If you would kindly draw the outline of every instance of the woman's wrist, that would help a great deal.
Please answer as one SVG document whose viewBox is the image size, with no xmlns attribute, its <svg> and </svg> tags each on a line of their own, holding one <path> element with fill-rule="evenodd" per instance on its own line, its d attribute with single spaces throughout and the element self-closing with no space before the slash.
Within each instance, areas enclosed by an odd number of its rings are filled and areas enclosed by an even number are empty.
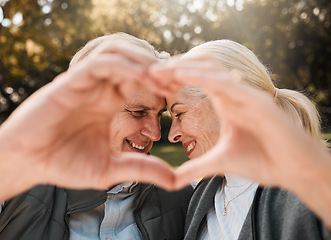
<svg viewBox="0 0 331 240">
<path fill-rule="evenodd" d="M 331 229 L 331 174 L 330 176 L 331 168 L 331 155 L 327 148 L 321 145 L 319 146 L 310 146 L 308 154 L 308 150 L 305 156 L 305 158 L 309 160 L 303 162 L 312 162 L 310 164 L 302 169 L 298 169 L 297 174 L 294 175 L 300 176 L 297 180 L 297 184 L 289 185 L 289 189 L 297 195 L 314 213 L 320 217 L 325 224 Z"/>
</svg>

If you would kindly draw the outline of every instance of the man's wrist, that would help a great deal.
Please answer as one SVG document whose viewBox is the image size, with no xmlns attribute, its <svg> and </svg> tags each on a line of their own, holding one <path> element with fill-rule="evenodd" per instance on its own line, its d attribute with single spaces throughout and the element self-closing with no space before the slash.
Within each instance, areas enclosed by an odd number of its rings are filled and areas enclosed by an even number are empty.
<svg viewBox="0 0 331 240">
<path fill-rule="evenodd" d="M 3 134 L 0 128 L 0 166 L 1 164 L 0 173 L 1 178 L 0 191 L 0 202 L 8 199 L 30 188 L 34 185 L 32 181 L 33 181 L 32 173 L 29 173 L 29 169 L 32 167 L 26 167 L 27 162 L 24 161 L 24 157 L 20 150 L 19 146 L 15 146 L 15 144 Z"/>
</svg>

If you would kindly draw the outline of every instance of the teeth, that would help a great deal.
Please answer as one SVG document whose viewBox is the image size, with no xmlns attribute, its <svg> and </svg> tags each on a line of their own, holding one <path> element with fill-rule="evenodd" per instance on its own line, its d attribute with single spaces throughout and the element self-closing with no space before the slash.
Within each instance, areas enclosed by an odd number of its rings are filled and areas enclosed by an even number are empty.
<svg viewBox="0 0 331 240">
<path fill-rule="evenodd" d="M 143 146 L 141 146 L 134 143 L 130 143 L 132 147 L 133 147 L 140 150 L 144 150 L 146 148 Z"/>
<path fill-rule="evenodd" d="M 192 141 L 194 142 L 191 142 L 189 146 L 187 148 L 188 153 L 190 151 L 195 147 L 196 143 L 197 142 Z"/>
</svg>

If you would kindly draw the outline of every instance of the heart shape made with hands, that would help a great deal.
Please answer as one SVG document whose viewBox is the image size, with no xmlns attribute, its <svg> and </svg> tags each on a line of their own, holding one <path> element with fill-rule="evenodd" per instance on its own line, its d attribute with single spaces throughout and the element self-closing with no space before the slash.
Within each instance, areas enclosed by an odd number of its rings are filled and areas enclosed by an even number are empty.
<svg viewBox="0 0 331 240">
<path fill-rule="evenodd" d="M 276 123 L 281 120 L 287 128 L 289 124 L 285 116 L 277 107 L 269 95 L 240 83 L 238 76 L 225 70 L 211 59 L 172 59 L 166 64 L 156 63 L 155 57 L 147 56 L 130 48 L 115 49 L 116 54 L 109 54 L 109 47 L 106 52 L 100 51 L 60 75 L 49 84 L 35 93 L 24 102 L 1 127 L 0 140 L 10 146 L 21 146 L 18 150 L 10 151 L 10 163 L 7 169 L 3 163 L 3 174 L 14 165 L 16 173 L 7 177 L 20 175 L 25 189 L 37 184 L 52 184 L 73 188 L 91 188 L 104 189 L 121 182 L 132 180 L 154 183 L 169 190 L 178 189 L 188 184 L 194 179 L 211 176 L 215 174 L 233 173 L 266 184 L 277 182 L 282 175 L 279 171 L 283 163 L 276 160 L 273 152 L 277 145 L 276 138 L 265 140 L 265 135 L 274 135 L 274 131 L 285 134 L 288 129 Z M 207 95 L 221 126 L 213 148 L 202 155 L 185 163 L 174 172 L 166 163 L 157 157 L 134 153 L 116 154 L 108 150 L 116 143 L 108 136 L 111 128 L 110 121 L 120 109 L 125 100 L 134 94 L 136 87 L 142 87 L 165 97 L 175 94 L 183 85 L 191 85 L 202 88 Z M 196 140 L 196 145 L 205 144 Z M 289 137 L 289 143 L 296 141 Z"/>
<path fill-rule="evenodd" d="M 169 190 L 179 189 L 188 184 L 194 179 L 205 178 L 217 174 L 221 175 L 229 173 L 239 175 L 267 185 L 279 186 L 286 188 L 288 179 L 294 187 L 302 178 L 296 177 L 311 167 L 312 163 L 306 160 L 315 159 L 315 155 L 305 158 L 303 149 L 311 147 L 314 143 L 308 134 L 294 124 L 277 106 L 271 97 L 264 92 L 243 84 L 236 74 L 226 71 L 215 62 L 198 59 L 177 60 L 166 66 L 154 63 L 142 68 L 127 58 L 100 55 L 59 76 L 53 82 L 39 90 L 30 97 L 1 125 L 0 136 L 0 151 L 2 155 L 0 173 L 3 182 L 0 197 L 0 202 L 10 198 L 38 184 L 52 184 L 65 187 L 107 189 L 111 186 L 125 181 L 136 180 L 143 182 L 151 182 Z M 133 95 L 136 87 L 144 87 L 167 98 L 174 94 L 185 85 L 190 85 L 202 88 L 213 107 L 214 114 L 218 117 L 220 126 L 214 146 L 204 151 L 200 156 L 185 163 L 174 172 L 164 161 L 153 156 L 129 152 L 118 154 L 108 151 L 113 142 L 109 137 L 110 123 L 126 99 Z M 194 139 L 195 147 L 204 142 Z M 311 207 L 316 206 L 316 202 L 312 201 Z M 205 118 L 204 114 L 196 117 Z M 196 108 L 203 106 L 197 103 Z M 293 147 L 298 151 L 290 151 Z M 322 152 L 329 155 L 323 148 Z M 200 128 L 201 133 L 206 129 Z"/>
<path fill-rule="evenodd" d="M 126 49 L 122 55 L 101 54 L 96 58 L 92 58 L 75 71 L 70 72 L 79 83 L 79 94 L 85 93 L 87 97 L 77 96 L 84 99 L 85 103 L 78 112 L 88 112 L 99 123 L 98 127 L 109 118 L 109 103 L 114 101 L 108 96 L 115 96 L 116 102 L 123 103 L 135 93 L 135 88 L 142 87 L 166 98 L 175 94 L 184 84 L 199 87 L 206 93 L 216 115 L 220 122 L 219 132 L 213 147 L 200 156 L 185 163 L 177 169 L 175 173 L 169 170 L 160 159 L 152 156 L 135 156 L 125 153 L 119 157 L 112 155 L 111 165 L 106 160 L 101 166 L 106 163 L 102 174 L 98 171 L 98 177 L 90 187 L 103 186 L 129 180 L 135 179 L 139 181 L 152 182 L 167 189 L 178 189 L 188 184 L 194 179 L 205 178 L 217 174 L 233 173 L 266 184 L 281 183 L 280 170 L 284 164 L 275 159 L 274 150 L 277 142 L 272 144 L 273 139 L 265 142 L 265 135 L 273 135 L 279 120 L 285 122 L 286 118 L 273 101 L 272 97 L 263 92 L 243 84 L 237 74 L 226 70 L 216 61 L 205 56 L 194 58 L 172 58 L 165 64 L 159 63 L 138 52 L 132 55 L 132 49 Z M 96 159 L 106 159 L 106 144 L 103 149 Z M 94 139 L 96 135 L 94 128 L 92 138 L 89 133 L 84 139 Z M 120 109 L 121 104 L 111 104 L 116 107 L 111 112 Z M 94 116 L 97 108 L 101 115 L 98 119 Z M 86 76 L 86 84 L 82 84 L 82 76 Z M 279 127 L 277 131 L 284 134 L 284 128 Z M 87 122 L 84 126 L 78 128 L 84 129 L 91 123 Z M 103 132 L 107 132 L 107 126 L 103 124 Z M 196 145 L 204 145 L 204 142 L 196 141 Z M 112 145 L 113 140 L 109 139 L 107 145 Z M 72 85 L 76 81 L 67 81 Z M 93 175 L 90 171 L 84 175 Z M 88 142 L 87 147 L 94 146 Z M 91 78 L 97 80 L 91 82 Z M 202 105 L 196 104 L 196 108 Z M 288 125 L 288 121 L 283 124 Z M 79 101 L 70 101 L 74 103 Z M 100 139 L 100 143 L 104 142 Z"/>
<path fill-rule="evenodd" d="M 217 60 L 208 54 L 194 52 L 184 57 L 172 57 L 165 65 L 158 63 L 154 55 L 147 54 L 146 49 L 138 48 L 118 42 L 113 42 L 100 48 L 92 53 L 94 59 L 83 67 L 90 70 L 86 81 L 85 90 L 89 90 L 94 83 L 87 79 L 91 78 L 97 78 L 101 86 L 99 90 L 89 95 L 87 99 L 92 103 L 97 99 L 99 104 L 106 110 L 109 99 L 105 98 L 105 101 L 100 101 L 100 92 L 108 92 L 116 96 L 119 102 L 134 92 L 135 83 L 143 84 L 146 88 L 159 94 L 166 96 L 173 94 L 182 86 L 186 84 L 202 88 L 208 97 L 220 122 L 219 140 L 215 141 L 215 146 L 201 156 L 182 165 L 175 174 L 167 172 L 167 184 L 162 184 L 177 188 L 195 178 L 206 177 L 216 174 L 233 173 L 266 184 L 280 184 L 283 178 L 284 166 L 288 157 L 283 149 L 297 141 L 294 137 L 286 132 L 295 130 L 295 135 L 302 137 L 304 133 L 294 125 L 276 105 L 269 94 L 245 85 L 238 75 L 227 71 Z M 139 180 L 152 180 L 145 178 L 139 171 L 131 172 L 137 175 Z M 112 87 L 106 89 L 105 78 Z M 274 136 L 266 141 L 264 136 Z M 297 165 L 293 164 L 292 169 L 285 173 L 291 172 Z M 155 182 L 162 185 L 161 181 Z M 278 153 L 276 158 L 274 151 Z M 86 69 L 81 71 L 86 73 Z M 285 141 L 284 136 L 288 136 Z"/>
</svg>

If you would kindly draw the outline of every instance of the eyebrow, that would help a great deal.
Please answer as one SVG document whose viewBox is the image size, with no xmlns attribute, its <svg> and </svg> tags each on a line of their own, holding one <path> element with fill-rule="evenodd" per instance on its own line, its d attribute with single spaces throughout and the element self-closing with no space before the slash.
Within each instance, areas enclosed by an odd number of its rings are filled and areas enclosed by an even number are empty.
<svg viewBox="0 0 331 240">
<path fill-rule="evenodd" d="M 143 105 L 132 105 L 128 104 L 130 105 L 125 105 L 126 108 L 133 108 L 137 109 L 146 110 L 147 111 L 148 110 L 152 110 L 154 109 Z"/>
<path fill-rule="evenodd" d="M 179 102 L 174 103 L 171 107 L 170 110 L 172 112 L 173 112 L 173 108 L 178 105 L 183 105 L 183 103 Z"/>
<path fill-rule="evenodd" d="M 148 111 L 155 110 L 154 106 L 153 108 L 147 107 L 149 106 L 139 105 L 126 105 L 123 107 L 127 108 L 140 109 L 138 110 L 144 111 Z M 160 112 L 164 112 L 168 109 L 164 108 L 160 110 Z"/>
</svg>

